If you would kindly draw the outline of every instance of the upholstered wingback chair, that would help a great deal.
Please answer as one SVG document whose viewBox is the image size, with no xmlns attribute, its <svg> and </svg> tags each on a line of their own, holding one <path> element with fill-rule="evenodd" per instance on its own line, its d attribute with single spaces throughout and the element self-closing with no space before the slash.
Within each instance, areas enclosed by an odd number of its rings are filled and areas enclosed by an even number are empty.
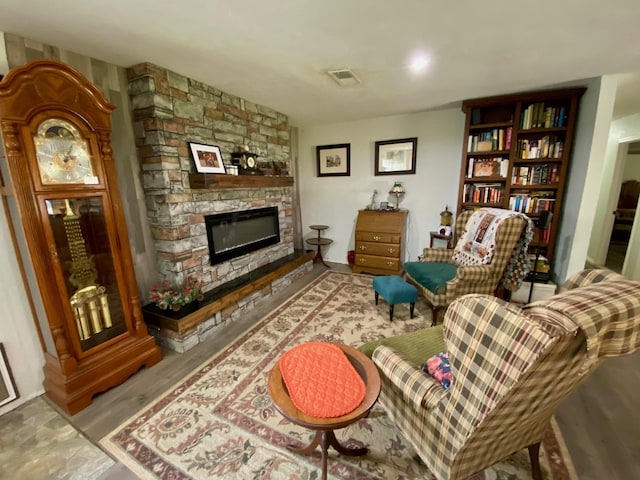
<svg viewBox="0 0 640 480">
<path fill-rule="evenodd" d="M 548 299 L 521 308 L 497 298 L 485 295 L 466 295 L 454 301 L 445 313 L 444 324 L 403 335 L 365 344 L 360 349 L 372 357 L 381 375 L 382 387 L 379 401 L 425 463 L 439 480 L 465 479 L 524 448 L 529 448 L 534 479 L 541 479 L 538 456 L 541 439 L 557 407 L 596 367 L 606 357 L 630 353 L 640 348 L 640 284 L 607 270 L 585 270 L 568 279 L 563 292 Z M 450 387 L 446 391 L 440 382 L 421 370 L 420 364 L 441 351 L 448 352 L 452 378 Z"/>
<path fill-rule="evenodd" d="M 518 247 L 523 245 L 523 238 L 530 221 L 525 216 L 509 212 L 514 215 L 500 223 L 495 234 L 495 248 L 490 263 L 478 265 L 465 265 L 455 254 L 456 249 L 460 249 L 459 239 L 464 236 L 469 228 L 471 218 L 474 213 L 478 215 L 499 209 L 482 208 L 476 212 L 469 210 L 461 212 L 456 221 L 454 233 L 454 249 L 425 248 L 419 262 L 406 262 L 404 266 L 406 279 L 418 288 L 432 308 L 432 323 L 436 324 L 440 309 L 449 305 L 455 299 L 468 293 L 493 294 L 499 286 L 504 274 Z M 523 271 L 522 278 L 528 273 Z"/>
</svg>

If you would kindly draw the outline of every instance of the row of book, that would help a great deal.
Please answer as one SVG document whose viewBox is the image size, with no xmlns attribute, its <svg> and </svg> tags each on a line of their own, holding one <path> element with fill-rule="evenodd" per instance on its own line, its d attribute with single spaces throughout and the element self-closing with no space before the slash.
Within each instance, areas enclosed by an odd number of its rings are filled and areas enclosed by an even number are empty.
<svg viewBox="0 0 640 480">
<path fill-rule="evenodd" d="M 478 158 L 470 157 L 468 161 L 467 178 L 484 177 L 495 177 L 497 176 L 505 178 L 507 177 L 509 165 L 509 158 L 498 157 L 484 158 Z"/>
<path fill-rule="evenodd" d="M 509 196 L 509 209 L 522 213 L 529 214 L 537 214 L 543 211 L 552 211 L 555 204 L 555 198 L 552 198 L 548 195 L 553 195 L 553 192 L 541 192 L 537 194 L 513 194 Z"/>
<path fill-rule="evenodd" d="M 543 165 L 521 166 L 515 166 L 512 171 L 512 185 L 539 185 L 558 184 L 558 164 L 541 164 Z"/>
<path fill-rule="evenodd" d="M 524 159 L 547 158 L 561 158 L 563 153 L 564 146 L 564 142 L 555 135 L 545 136 L 537 140 L 521 139 L 518 143 L 518 149 L 520 158 Z"/>
<path fill-rule="evenodd" d="M 563 106 L 546 107 L 544 102 L 538 102 L 530 105 L 522 111 L 520 129 L 545 128 L 556 128 L 565 126 L 567 122 L 567 109 Z"/>
<path fill-rule="evenodd" d="M 497 204 L 501 202 L 503 198 L 504 187 L 500 184 L 464 184 L 464 193 L 463 200 L 464 202 L 483 203 L 492 203 Z"/>
<path fill-rule="evenodd" d="M 511 149 L 512 133 L 512 127 L 506 128 L 498 128 L 490 130 L 474 135 L 470 135 L 469 134 L 467 152 L 473 152 L 502 151 Z"/>
</svg>

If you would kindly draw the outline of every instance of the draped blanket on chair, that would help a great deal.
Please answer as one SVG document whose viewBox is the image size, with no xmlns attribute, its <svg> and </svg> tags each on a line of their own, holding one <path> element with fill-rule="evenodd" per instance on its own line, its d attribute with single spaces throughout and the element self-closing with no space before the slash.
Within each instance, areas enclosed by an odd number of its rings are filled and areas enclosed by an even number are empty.
<svg viewBox="0 0 640 480">
<path fill-rule="evenodd" d="M 517 245 L 500 282 L 501 286 L 512 291 L 517 290 L 530 270 L 529 259 L 527 252 L 528 247 L 533 235 L 533 225 L 531 219 L 524 214 L 513 211 L 496 208 L 484 208 L 473 213 L 469 219 L 464 232 L 460 237 L 453 253 L 453 259 L 459 266 L 482 265 L 487 265 L 491 263 L 495 249 L 495 238 L 500 223 L 508 218 L 519 216 L 526 220 L 526 227 L 521 233 Z"/>
</svg>

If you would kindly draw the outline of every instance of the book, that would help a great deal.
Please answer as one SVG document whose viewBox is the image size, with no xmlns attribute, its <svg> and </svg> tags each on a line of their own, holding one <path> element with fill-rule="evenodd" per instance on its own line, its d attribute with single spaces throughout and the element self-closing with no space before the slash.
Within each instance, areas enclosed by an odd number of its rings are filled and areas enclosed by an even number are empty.
<svg viewBox="0 0 640 480">
<path fill-rule="evenodd" d="M 483 152 L 490 151 L 494 150 L 492 141 L 491 140 L 487 140 L 485 141 L 478 141 L 476 150 L 474 151 Z"/>
</svg>

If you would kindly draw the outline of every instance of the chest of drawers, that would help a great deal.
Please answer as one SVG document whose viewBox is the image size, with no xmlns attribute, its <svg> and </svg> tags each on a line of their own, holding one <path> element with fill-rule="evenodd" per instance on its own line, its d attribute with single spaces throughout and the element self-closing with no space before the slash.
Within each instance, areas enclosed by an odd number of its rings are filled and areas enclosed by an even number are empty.
<svg viewBox="0 0 640 480">
<path fill-rule="evenodd" d="M 402 261 L 404 257 L 404 239 L 407 210 L 390 211 L 359 210 L 355 233 L 355 259 L 352 269 L 354 273 L 365 273 L 389 275 L 398 275 L 403 271 Z"/>
</svg>

